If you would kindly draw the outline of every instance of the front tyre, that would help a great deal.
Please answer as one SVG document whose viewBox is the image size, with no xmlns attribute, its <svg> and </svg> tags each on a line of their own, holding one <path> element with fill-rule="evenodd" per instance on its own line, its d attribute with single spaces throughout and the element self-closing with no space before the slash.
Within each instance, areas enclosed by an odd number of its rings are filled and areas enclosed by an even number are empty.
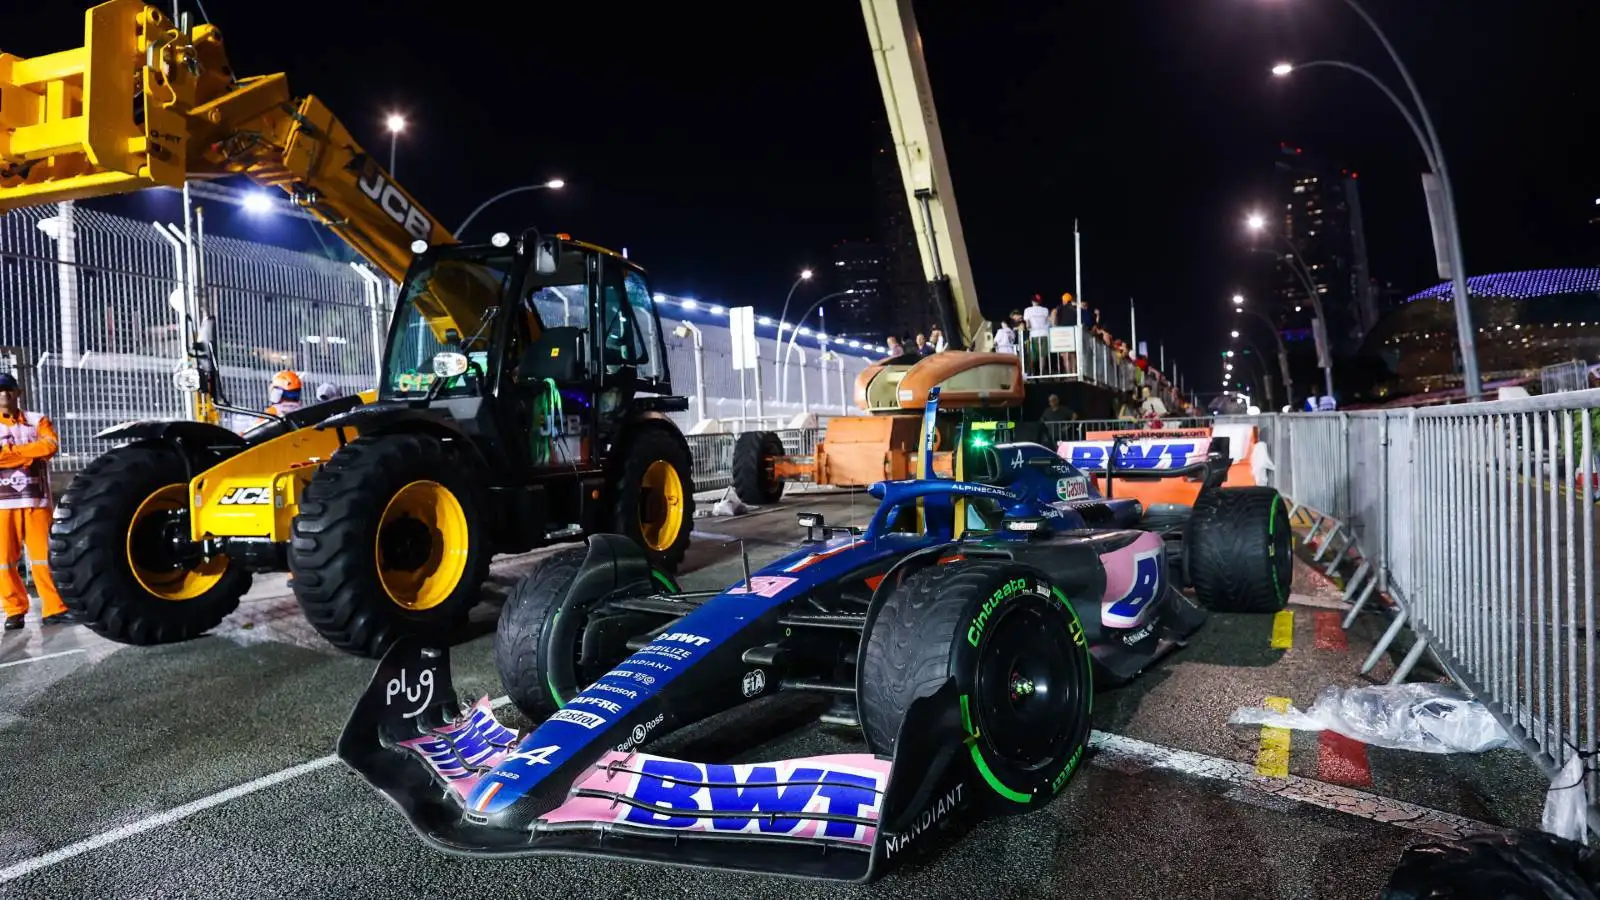
<svg viewBox="0 0 1600 900">
<path fill-rule="evenodd" d="M 98 457 L 76 476 L 54 512 L 49 544 L 49 562 L 52 575 L 66 606 L 84 617 L 84 624 L 106 638 L 125 644 L 150 645 L 181 641 L 204 635 L 235 610 L 252 581 L 249 572 L 222 554 L 205 559 L 180 551 L 190 536 L 187 488 L 190 472 L 181 453 L 167 444 L 145 443 L 118 447 Z"/>
<path fill-rule="evenodd" d="M 858 676 L 859 713 L 867 743 L 876 755 L 894 755 L 901 725 L 913 701 L 955 679 L 962 705 L 964 738 L 976 771 L 988 789 L 987 809 L 998 812 L 1017 811 L 1048 802 L 1064 785 L 1080 761 L 1089 736 L 1093 693 L 1091 659 L 1083 629 L 1069 600 L 1035 569 L 1014 563 L 972 561 L 925 568 L 910 576 L 887 597 L 867 635 Z"/>
<path fill-rule="evenodd" d="M 1189 578 L 1201 603 L 1215 611 L 1251 613 L 1277 612 L 1285 607 L 1291 588 L 1293 572 L 1292 536 L 1285 501 L 1274 488 L 1256 486 L 1218 489 L 1203 492 L 1197 500 L 1184 542 Z"/>
<path fill-rule="evenodd" d="M 584 547 L 561 550 L 547 558 L 517 583 L 502 608 L 494 645 L 495 664 L 505 692 L 515 706 L 535 723 L 547 718 L 628 656 L 627 640 L 635 634 L 646 632 L 651 623 L 636 614 L 622 613 L 605 617 L 596 624 L 595 614 L 605 597 L 578 598 L 572 590 L 589 551 Z M 671 578 L 657 571 L 652 582 L 642 582 L 624 589 L 623 593 L 648 594 L 661 588 L 677 590 Z"/>
<path fill-rule="evenodd" d="M 694 508 L 692 462 L 686 442 L 675 431 L 662 427 L 647 427 L 634 433 L 623 452 L 627 454 L 618 472 L 619 481 L 613 486 L 615 533 L 624 535 L 642 547 L 653 566 L 666 572 L 676 572 L 687 551 L 693 526 Z"/>
<path fill-rule="evenodd" d="M 417 434 L 364 436 L 340 449 L 315 475 L 304 490 L 288 554 L 295 594 L 309 622 L 331 644 L 350 653 L 377 658 L 402 636 L 443 637 L 459 627 L 477 601 L 491 555 L 483 519 L 486 503 L 476 467 L 436 437 Z"/>
</svg>

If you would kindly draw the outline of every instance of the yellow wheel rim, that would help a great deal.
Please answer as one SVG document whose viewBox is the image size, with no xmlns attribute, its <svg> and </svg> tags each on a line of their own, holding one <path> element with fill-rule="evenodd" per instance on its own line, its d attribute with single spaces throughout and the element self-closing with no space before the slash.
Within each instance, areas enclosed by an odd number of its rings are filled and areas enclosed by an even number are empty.
<svg viewBox="0 0 1600 900">
<path fill-rule="evenodd" d="M 391 600 L 403 609 L 417 611 L 430 609 L 444 603 L 459 585 L 466 568 L 470 544 L 467 519 L 461 503 L 449 489 L 434 481 L 418 480 L 405 485 L 389 501 L 380 517 L 375 546 L 375 556 L 380 582 Z"/>
<path fill-rule="evenodd" d="M 683 526 L 684 500 L 683 483 L 675 467 L 667 461 L 659 460 L 650 463 L 641 482 L 638 516 L 641 536 L 646 547 L 652 551 L 663 552 L 675 545 Z"/>
<path fill-rule="evenodd" d="M 130 522 L 125 539 L 125 550 L 130 569 L 136 581 L 150 594 L 164 600 L 179 602 L 201 596 L 215 586 L 227 571 L 229 560 L 225 555 L 218 555 L 187 569 L 173 565 L 158 565 L 155 559 L 141 559 L 142 554 L 136 551 L 136 539 L 152 516 L 186 509 L 187 487 L 183 484 L 172 484 L 156 490 L 138 506 Z"/>
</svg>

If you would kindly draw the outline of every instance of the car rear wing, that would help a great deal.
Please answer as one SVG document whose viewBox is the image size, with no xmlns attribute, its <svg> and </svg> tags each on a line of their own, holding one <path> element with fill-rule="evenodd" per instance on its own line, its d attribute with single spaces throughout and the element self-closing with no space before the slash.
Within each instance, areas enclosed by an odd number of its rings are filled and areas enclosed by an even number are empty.
<svg viewBox="0 0 1600 900">
<path fill-rule="evenodd" d="M 1213 436 L 1209 431 L 1157 431 L 1118 433 L 1099 439 L 1059 442 L 1056 453 L 1086 473 L 1119 478 L 1157 478 L 1194 477 L 1209 478 L 1213 472 L 1220 472 L 1218 484 L 1231 463 L 1230 438 L 1223 436 Z"/>
<path fill-rule="evenodd" d="M 860 752 L 737 765 L 700 763 L 639 752 L 638 747 L 661 721 L 659 715 L 618 734 L 597 737 L 595 750 L 551 782 L 545 801 L 522 822 L 493 822 L 470 807 L 475 788 L 487 773 L 513 753 L 527 759 L 551 748 L 522 748 L 519 734 L 500 722 L 487 698 L 462 706 L 452 688 L 448 648 L 403 640 L 387 653 L 338 739 L 338 757 L 398 808 L 418 835 L 437 850 L 463 856 L 581 855 L 826 879 L 865 881 L 908 856 L 934 824 L 966 817 L 975 802 L 965 783 L 970 775 L 963 750 L 959 699 L 953 681 L 912 703 L 900 730 L 893 760 Z"/>
</svg>

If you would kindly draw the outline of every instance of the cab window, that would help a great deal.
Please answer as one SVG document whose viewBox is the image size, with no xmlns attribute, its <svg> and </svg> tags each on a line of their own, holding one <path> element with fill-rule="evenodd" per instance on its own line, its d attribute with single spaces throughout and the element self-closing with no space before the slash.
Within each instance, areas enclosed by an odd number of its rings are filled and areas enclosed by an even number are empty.
<svg viewBox="0 0 1600 900">
<path fill-rule="evenodd" d="M 625 273 L 625 284 L 627 300 L 631 310 L 639 339 L 646 351 L 643 361 L 638 364 L 639 375 L 643 380 L 665 379 L 663 354 L 664 338 L 659 332 L 660 324 L 653 298 L 645 279 L 637 272 L 630 270 Z"/>
</svg>

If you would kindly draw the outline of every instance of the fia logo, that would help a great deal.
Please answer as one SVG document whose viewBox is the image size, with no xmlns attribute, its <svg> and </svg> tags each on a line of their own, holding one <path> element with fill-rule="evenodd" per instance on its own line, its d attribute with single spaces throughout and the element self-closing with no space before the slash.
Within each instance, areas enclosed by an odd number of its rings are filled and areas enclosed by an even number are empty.
<svg viewBox="0 0 1600 900">
<path fill-rule="evenodd" d="M 747 698 L 752 698 L 762 693 L 766 686 L 766 677 L 763 669 L 753 669 L 742 678 L 742 687 L 743 695 Z"/>
<path fill-rule="evenodd" d="M 388 176 L 371 156 L 362 156 L 352 163 L 352 168 L 359 167 L 357 184 L 363 193 L 414 238 L 425 241 L 430 238 L 434 224 L 415 207 L 409 197 L 390 181 Z"/>
<path fill-rule="evenodd" d="M 272 501 L 272 495 L 270 489 L 265 487 L 245 487 L 229 490 L 219 501 L 220 505 L 269 505 Z"/>
</svg>

